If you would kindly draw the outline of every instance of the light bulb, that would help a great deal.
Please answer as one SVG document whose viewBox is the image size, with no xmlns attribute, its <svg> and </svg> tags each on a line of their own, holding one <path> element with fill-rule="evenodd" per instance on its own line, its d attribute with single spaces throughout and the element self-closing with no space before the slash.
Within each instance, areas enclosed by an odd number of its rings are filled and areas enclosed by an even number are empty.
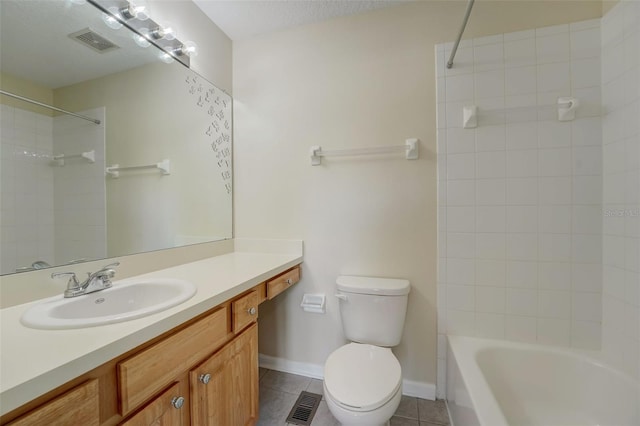
<svg viewBox="0 0 640 426">
<path fill-rule="evenodd" d="M 122 28 L 123 24 L 120 22 L 119 15 L 119 11 L 115 8 L 108 8 L 109 13 L 103 13 L 102 18 L 103 21 L 108 27 L 116 30 Z"/>
<path fill-rule="evenodd" d="M 150 31 L 150 35 L 153 39 L 160 40 L 158 39 L 172 40 L 176 38 L 176 33 L 172 26 L 167 23 L 162 23 L 156 28 Z"/>
<path fill-rule="evenodd" d="M 136 14 L 136 19 L 143 21 L 149 19 L 149 14 L 148 16 L 147 8 L 144 6 L 135 6 Z"/>
<path fill-rule="evenodd" d="M 149 19 L 149 12 L 148 1 L 146 0 L 134 0 L 134 7 L 136 11 L 136 19 L 143 21 Z"/>
<path fill-rule="evenodd" d="M 137 8 L 132 4 L 128 4 L 128 5 L 118 10 L 120 16 L 124 19 L 127 20 L 136 18 L 138 11 L 137 13 Z"/>
<path fill-rule="evenodd" d="M 197 45 L 192 41 L 187 41 L 180 47 L 174 51 L 175 54 L 179 56 L 185 55 L 190 57 L 194 57 L 197 56 Z"/>
<path fill-rule="evenodd" d="M 148 29 L 144 28 L 143 28 L 139 30 L 140 34 L 138 34 L 134 33 L 132 37 L 137 45 L 143 48 L 149 47 L 151 44 L 149 40 L 149 33 Z"/>
<path fill-rule="evenodd" d="M 168 53 L 164 52 L 161 52 L 159 56 L 160 60 L 168 64 L 169 64 L 175 61 L 172 55 Z"/>
</svg>

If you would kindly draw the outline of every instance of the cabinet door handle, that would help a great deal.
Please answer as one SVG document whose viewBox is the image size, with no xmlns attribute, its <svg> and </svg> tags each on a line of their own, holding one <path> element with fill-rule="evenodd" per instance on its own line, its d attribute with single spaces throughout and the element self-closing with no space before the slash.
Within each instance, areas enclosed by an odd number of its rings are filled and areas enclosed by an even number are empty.
<svg viewBox="0 0 640 426">
<path fill-rule="evenodd" d="M 209 383 L 211 378 L 211 374 L 207 373 L 205 374 L 201 374 L 199 377 L 199 381 L 205 385 Z"/>
<path fill-rule="evenodd" d="M 179 409 L 183 407 L 185 401 L 184 397 L 183 397 L 179 396 L 181 397 L 173 397 L 171 401 L 171 404 L 174 408 Z"/>
<path fill-rule="evenodd" d="M 252 307 L 247 310 L 247 312 L 251 315 L 255 315 L 257 311 L 255 307 Z"/>
</svg>

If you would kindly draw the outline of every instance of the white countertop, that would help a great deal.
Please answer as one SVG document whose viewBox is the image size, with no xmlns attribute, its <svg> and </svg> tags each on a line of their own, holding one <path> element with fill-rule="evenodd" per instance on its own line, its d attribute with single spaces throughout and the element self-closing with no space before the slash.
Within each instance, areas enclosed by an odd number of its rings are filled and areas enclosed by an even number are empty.
<svg viewBox="0 0 640 426">
<path fill-rule="evenodd" d="M 121 282 L 142 278 L 172 278 L 190 281 L 197 286 L 197 293 L 188 301 L 167 310 L 142 318 L 119 323 L 95 327 L 67 330 L 38 330 L 25 327 L 19 322 L 22 313 L 37 301 L 0 310 L 0 415 L 4 414 L 74 378 L 79 376 L 206 311 L 281 272 L 302 262 L 302 253 L 281 254 L 240 252 L 226 254 L 129 278 Z"/>
</svg>

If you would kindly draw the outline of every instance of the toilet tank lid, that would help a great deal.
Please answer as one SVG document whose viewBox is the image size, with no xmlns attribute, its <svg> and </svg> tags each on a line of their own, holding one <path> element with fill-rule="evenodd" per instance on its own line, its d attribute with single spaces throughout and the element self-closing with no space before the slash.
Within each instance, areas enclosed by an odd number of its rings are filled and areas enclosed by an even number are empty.
<svg viewBox="0 0 640 426">
<path fill-rule="evenodd" d="M 377 295 L 387 295 L 391 296 L 406 295 L 410 292 L 410 285 L 409 281 L 404 279 L 355 276 L 344 276 L 338 276 L 336 281 L 338 290 L 349 293 L 353 293 Z"/>
</svg>

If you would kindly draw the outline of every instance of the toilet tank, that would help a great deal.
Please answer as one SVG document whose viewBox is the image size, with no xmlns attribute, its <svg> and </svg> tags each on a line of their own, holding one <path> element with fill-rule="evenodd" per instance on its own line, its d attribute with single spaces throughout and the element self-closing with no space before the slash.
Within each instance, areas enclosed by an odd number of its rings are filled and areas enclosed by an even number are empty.
<svg viewBox="0 0 640 426">
<path fill-rule="evenodd" d="M 399 279 L 354 276 L 339 276 L 336 280 L 343 331 L 346 338 L 354 342 L 371 344 L 376 346 L 391 347 L 398 345 L 401 339 L 405 320 L 408 296 L 410 289 L 409 280 Z"/>
</svg>

